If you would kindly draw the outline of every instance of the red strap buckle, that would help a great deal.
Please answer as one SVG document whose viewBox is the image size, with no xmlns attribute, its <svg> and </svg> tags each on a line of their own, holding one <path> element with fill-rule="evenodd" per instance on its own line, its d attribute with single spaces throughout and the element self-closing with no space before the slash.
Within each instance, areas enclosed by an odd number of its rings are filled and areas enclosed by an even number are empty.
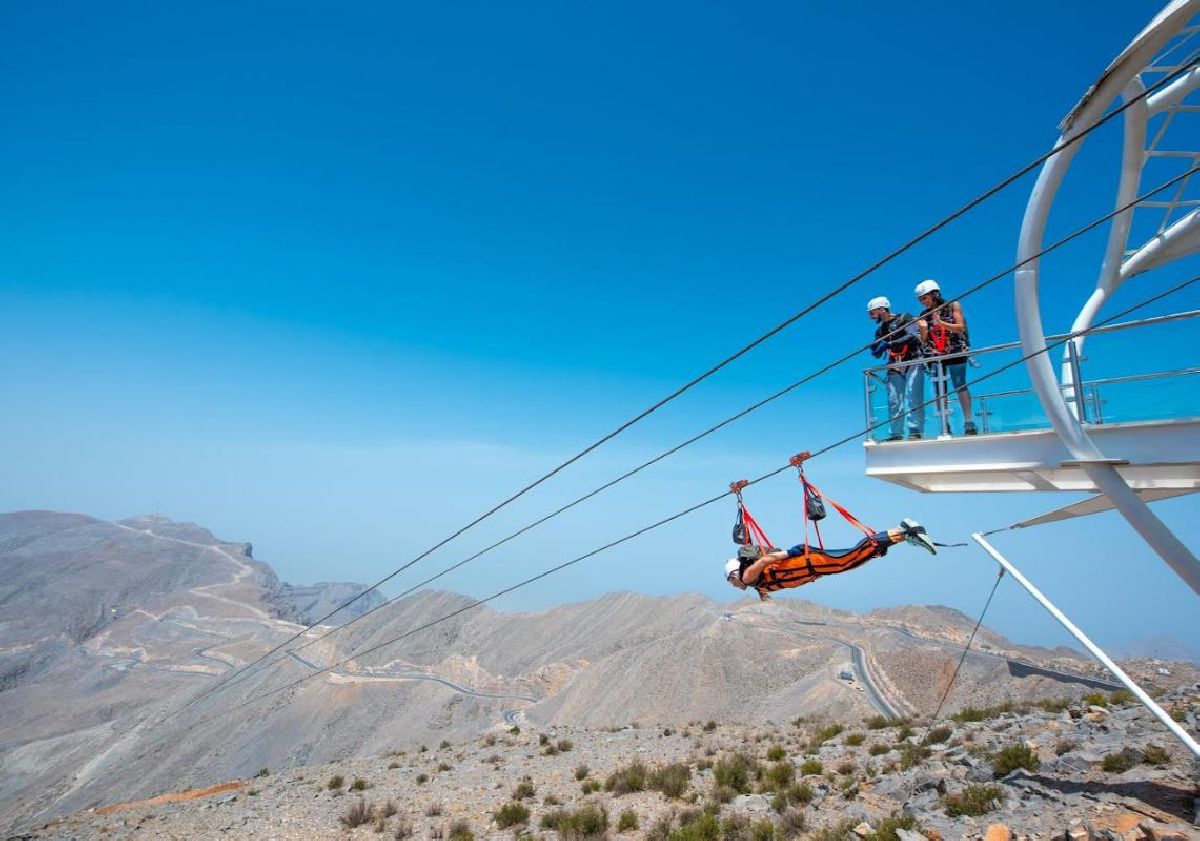
<svg viewBox="0 0 1200 841">
<path fill-rule="evenodd" d="M 749 485 L 748 480 L 742 479 L 729 484 L 730 492 L 740 496 L 742 490 Z"/>
<path fill-rule="evenodd" d="M 789 460 L 790 465 L 799 468 L 803 462 L 811 458 L 811 453 L 808 451 L 803 451 L 793 456 Z"/>
</svg>

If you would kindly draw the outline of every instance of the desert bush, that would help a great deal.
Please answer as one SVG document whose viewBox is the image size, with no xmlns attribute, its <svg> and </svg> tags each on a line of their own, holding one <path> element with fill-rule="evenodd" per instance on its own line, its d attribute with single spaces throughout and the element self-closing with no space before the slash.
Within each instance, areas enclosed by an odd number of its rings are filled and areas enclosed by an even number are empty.
<svg viewBox="0 0 1200 841">
<path fill-rule="evenodd" d="M 512 795 L 513 800 L 518 801 L 535 796 L 536 791 L 531 781 L 527 780 L 522 780 L 515 788 Z"/>
<path fill-rule="evenodd" d="M 799 782 L 801 783 L 791 785 L 787 790 L 787 794 L 789 801 L 792 805 L 804 805 L 809 804 L 813 800 L 814 794 L 812 787 L 806 782 Z"/>
<path fill-rule="evenodd" d="M 854 747 L 862 745 L 865 740 L 865 734 L 858 732 L 851 732 L 844 737 L 844 744 L 848 746 Z"/>
<path fill-rule="evenodd" d="M 682 763 L 672 763 L 667 765 L 655 767 L 648 775 L 646 779 L 646 787 L 660 792 L 668 798 L 681 798 L 688 787 L 691 776 L 691 771 L 689 766 Z"/>
<path fill-rule="evenodd" d="M 810 752 L 815 752 L 826 742 L 840 734 L 845 728 L 839 724 L 831 724 L 817 730 L 811 737 L 808 744 L 808 748 Z"/>
<path fill-rule="evenodd" d="M 489 733 L 484 736 L 481 744 L 485 747 L 494 747 L 497 741 L 497 736 L 493 733 Z"/>
<path fill-rule="evenodd" d="M 705 723 L 703 730 L 706 732 L 711 732 L 717 730 L 717 724 L 714 720 L 710 720 Z"/>
<path fill-rule="evenodd" d="M 645 835 L 645 841 L 667 841 L 672 831 L 673 815 L 670 813 L 659 816 L 647 829 Z"/>
<path fill-rule="evenodd" d="M 429 817 L 437 817 L 442 815 L 443 811 L 442 804 L 437 802 L 429 804 L 424 814 Z"/>
<path fill-rule="evenodd" d="M 757 773 L 757 761 L 740 752 L 738 752 L 717 762 L 713 770 L 715 782 L 719 785 L 727 786 L 741 793 L 747 793 L 750 787 L 750 783 Z"/>
<path fill-rule="evenodd" d="M 602 786 L 599 781 L 591 780 L 584 780 L 581 785 L 581 791 L 585 796 L 601 790 Z"/>
<path fill-rule="evenodd" d="M 415 778 L 416 784 L 421 785 L 426 783 L 429 779 L 428 775 L 422 772 L 418 774 Z"/>
<path fill-rule="evenodd" d="M 517 802 L 512 802 L 502 805 L 495 813 L 494 818 L 497 826 L 502 829 L 517 825 L 523 825 L 527 823 L 530 816 L 530 810 L 522 804 Z"/>
<path fill-rule="evenodd" d="M 916 817 L 910 813 L 896 813 L 879 821 L 877 830 L 864 837 L 863 841 L 899 841 L 899 835 L 898 830 L 919 831 L 920 826 Z"/>
<path fill-rule="evenodd" d="M 418 751 L 419 753 L 423 753 L 428 751 L 428 749 L 426 745 L 421 745 Z"/>
<path fill-rule="evenodd" d="M 350 828 L 357 827 L 370 821 L 371 807 L 365 803 L 362 798 L 355 798 L 348 806 L 340 818 L 341 823 Z"/>
<path fill-rule="evenodd" d="M 393 770 L 398 769 L 402 766 L 396 762 L 392 762 L 387 766 L 389 770 Z"/>
<path fill-rule="evenodd" d="M 770 801 L 770 808 L 777 813 L 781 813 L 787 809 L 788 805 L 788 801 L 786 793 L 783 791 L 779 791 L 774 794 Z"/>
<path fill-rule="evenodd" d="M 944 743 L 949 739 L 953 732 L 951 728 L 946 726 L 939 726 L 929 730 L 922 742 L 923 745 L 931 745 Z"/>
<path fill-rule="evenodd" d="M 1089 692 L 1081 697 L 1081 702 L 1087 705 L 1107 708 L 1109 705 L 1108 697 L 1101 692 Z"/>
<path fill-rule="evenodd" d="M 550 806 L 562 806 L 562 801 L 554 795 L 550 794 L 545 796 L 543 799 L 543 805 Z"/>
<path fill-rule="evenodd" d="M 544 733 L 539 733 L 539 746 L 545 746 L 549 744 L 550 740 L 548 735 Z"/>
<path fill-rule="evenodd" d="M 868 748 L 869 755 L 874 756 L 882 755 L 882 754 L 890 752 L 892 748 L 888 745 L 874 744 Z"/>
<path fill-rule="evenodd" d="M 905 743 L 900 748 L 901 753 L 900 766 L 902 771 L 921 764 L 930 754 L 930 751 L 928 747 Z"/>
<path fill-rule="evenodd" d="M 971 816 L 979 816 L 995 810 L 1003 799 L 1004 795 L 1000 786 L 993 784 L 982 785 L 976 784 L 969 784 L 959 793 L 948 793 L 941 799 L 946 815 L 950 817 Z"/>
<path fill-rule="evenodd" d="M 1128 705 L 1135 703 L 1135 697 L 1130 691 L 1123 689 L 1118 689 L 1109 693 L 1108 699 L 1110 704 L 1117 705 Z"/>
<path fill-rule="evenodd" d="M 589 766 L 581 763 L 575 769 L 574 773 L 576 781 L 581 781 L 585 779 L 590 772 Z"/>
<path fill-rule="evenodd" d="M 400 819 L 397 823 L 392 836 L 395 841 L 404 841 L 413 835 L 413 828 L 411 822 L 406 819 Z"/>
<path fill-rule="evenodd" d="M 1042 699 L 1036 702 L 1035 705 L 1046 712 L 1055 713 L 1060 713 L 1067 709 L 1070 705 L 1070 700 L 1063 698 L 1055 698 L 1053 699 Z"/>
<path fill-rule="evenodd" d="M 864 723 L 868 729 L 873 730 L 883 729 L 889 726 L 889 721 L 884 715 L 874 715 L 867 718 Z"/>
<path fill-rule="evenodd" d="M 809 833 L 806 837 L 806 841 L 847 841 L 847 839 L 855 839 L 859 837 L 853 833 L 853 829 L 856 824 L 854 820 L 847 819 L 840 822 L 836 825 L 821 827 Z"/>
<path fill-rule="evenodd" d="M 541 828 L 555 830 L 562 841 L 579 841 L 604 837 L 608 828 L 607 812 L 597 806 L 588 804 L 572 811 L 560 810 L 545 814 L 541 821 Z"/>
<path fill-rule="evenodd" d="M 344 778 L 340 775 L 333 775 L 328 781 L 326 785 L 326 789 L 333 790 L 340 789 L 344 784 Z"/>
<path fill-rule="evenodd" d="M 1060 739 L 1055 746 L 1055 754 L 1059 756 L 1077 749 L 1081 746 L 1078 741 L 1071 739 Z"/>
<path fill-rule="evenodd" d="M 717 804 L 725 804 L 731 802 L 737 796 L 737 792 L 731 787 L 718 784 L 714 784 L 710 793 L 710 802 Z"/>
<path fill-rule="evenodd" d="M 786 757 L 786 751 L 782 746 L 774 745 L 767 750 L 767 758 L 769 761 L 776 762 L 782 760 Z"/>
<path fill-rule="evenodd" d="M 1144 761 L 1146 764 L 1159 765 L 1166 765 L 1170 763 L 1170 755 L 1165 749 L 1157 745 L 1147 745 L 1144 749 Z"/>
<path fill-rule="evenodd" d="M 457 819 L 450 824 L 447 831 L 447 836 L 450 841 L 474 841 L 474 835 L 470 828 L 469 823 L 464 819 Z"/>
<path fill-rule="evenodd" d="M 356 778 L 349 787 L 351 791 L 359 792 L 364 791 L 367 787 L 366 781 L 360 778 Z"/>
<path fill-rule="evenodd" d="M 452 766 L 444 762 L 438 763 L 437 770 L 439 772 L 443 772 L 451 770 Z"/>
<path fill-rule="evenodd" d="M 560 739 L 556 744 L 557 750 L 560 752 L 568 752 L 572 750 L 574 746 L 572 741 L 568 739 Z"/>
<path fill-rule="evenodd" d="M 905 742 L 912 734 L 912 727 L 906 722 L 899 724 L 896 737 L 898 742 Z"/>
<path fill-rule="evenodd" d="M 849 775 L 853 773 L 855 769 L 855 765 L 851 762 L 841 762 L 836 769 L 836 772 L 840 775 Z"/>
<path fill-rule="evenodd" d="M 619 814 L 617 825 L 617 832 L 623 832 L 637 830 L 639 825 L 638 817 L 635 811 L 631 809 L 626 809 Z"/>
<path fill-rule="evenodd" d="M 1128 752 L 1123 750 L 1119 752 L 1109 753 L 1104 756 L 1102 769 L 1108 773 L 1121 773 L 1128 770 L 1134 766 L 1134 757 Z"/>
<path fill-rule="evenodd" d="M 1003 776 L 1018 768 L 1023 768 L 1030 771 L 1037 771 L 1040 767 L 1040 760 L 1035 752 L 1022 742 L 1002 748 L 993 757 L 993 775 L 998 778 Z"/>
<path fill-rule="evenodd" d="M 681 816 L 679 828 L 668 835 L 668 841 L 718 841 L 721 837 L 721 827 L 716 817 L 706 813 L 702 813 L 688 817 Z"/>
<path fill-rule="evenodd" d="M 255 777 L 264 777 L 270 775 L 270 768 L 264 767 L 259 770 L 255 775 Z"/>
<path fill-rule="evenodd" d="M 1184 723 L 1186 720 L 1186 710 L 1181 707 L 1175 707 L 1169 710 L 1169 714 L 1173 721 L 1180 723 Z"/>
<path fill-rule="evenodd" d="M 451 747 L 451 743 L 447 740 L 443 740 L 439 745 L 439 749 L 443 750 Z"/>
<path fill-rule="evenodd" d="M 807 759 L 800 765 L 799 770 L 802 775 L 820 775 L 823 771 L 823 765 L 818 759 Z"/>
<path fill-rule="evenodd" d="M 774 764 L 766 768 L 761 775 L 761 779 L 766 790 L 771 791 L 780 791 L 791 785 L 795 777 L 795 768 L 787 761 Z"/>
<path fill-rule="evenodd" d="M 806 828 L 806 817 L 802 810 L 795 808 L 790 808 L 780 814 L 780 828 L 786 837 L 794 837 L 800 835 Z"/>
<path fill-rule="evenodd" d="M 604 789 L 617 795 L 621 795 L 645 790 L 647 783 L 647 770 L 644 764 L 638 759 L 629 765 L 618 769 L 607 777 L 604 785 Z"/>
</svg>

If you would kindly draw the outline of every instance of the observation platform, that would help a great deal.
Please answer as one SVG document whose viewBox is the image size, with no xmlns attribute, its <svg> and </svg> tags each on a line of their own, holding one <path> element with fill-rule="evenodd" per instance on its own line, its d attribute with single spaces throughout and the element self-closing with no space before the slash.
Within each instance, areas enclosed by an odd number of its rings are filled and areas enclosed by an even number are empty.
<svg viewBox="0 0 1200 841">
<path fill-rule="evenodd" d="M 886 365 L 864 371 L 866 415 L 872 430 L 865 443 L 866 475 L 926 493 L 1063 491 L 1099 492 L 1079 462 L 1075 461 L 1054 430 L 1024 378 L 1024 364 L 1005 365 L 1021 359 L 1019 344 L 1013 343 L 971 350 L 972 362 L 966 369 L 977 435 L 963 436 L 962 411 L 956 393 L 945 387 L 938 360 L 924 363 L 926 413 L 922 439 L 887 441 L 892 429 L 887 400 Z M 1136 344 L 1121 342 L 1103 348 L 1095 337 L 1140 327 L 1156 327 L 1155 346 L 1187 348 L 1200 310 L 1097 328 L 1089 338 L 1093 359 L 1075 359 L 1069 351 L 1064 360 L 1064 395 L 1073 411 L 1082 412 L 1084 429 L 1102 454 L 1139 496 L 1151 500 L 1200 491 L 1200 367 L 1084 379 L 1084 365 L 1120 370 L 1146 361 L 1142 355 L 1128 352 Z M 1004 388 L 1008 384 L 1026 387 Z"/>
</svg>

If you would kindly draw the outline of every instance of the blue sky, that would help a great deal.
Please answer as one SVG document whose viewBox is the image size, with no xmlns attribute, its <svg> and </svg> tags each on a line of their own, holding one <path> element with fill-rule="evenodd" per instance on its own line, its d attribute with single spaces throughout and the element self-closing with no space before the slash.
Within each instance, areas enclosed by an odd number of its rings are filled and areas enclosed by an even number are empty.
<svg viewBox="0 0 1200 841">
<path fill-rule="evenodd" d="M 8 81 L 0 143 L 7 178 L 0 194 L 0 294 L 5 318 L 0 510 L 52 507 L 113 519 L 151 511 L 204 524 L 226 540 L 246 540 L 289 581 L 375 580 L 1050 146 L 1059 120 L 1158 6 L 1147 2 L 1018 2 L 988 11 L 957 3 L 850 8 L 840 4 L 481 4 L 121 4 L 49 3 L 6 8 L 0 71 Z M 926 276 L 960 289 L 1012 263 L 1028 178 L 406 574 L 401 587 L 445 566 L 867 340 L 866 298 L 881 293 L 911 307 L 911 286 Z M 448 588 L 479 595 L 586 551 L 862 426 L 859 363 L 846 366 L 443 581 Z M 1157 635 L 1199 639 L 1194 598 L 1115 515 L 997 539 L 1103 643 Z M 620 589 L 730 597 L 717 570 L 727 553 L 732 504 L 708 509 L 510 596 L 501 607 L 533 609 Z M 852 443 L 813 464 L 814 479 L 875 524 L 914 515 L 953 540 L 1071 501 L 1050 496 L 924 497 L 862 478 L 862 451 Z M 798 595 L 854 609 L 925 601 L 978 611 L 994 571 L 974 547 L 926 560 L 909 550 Z M 1110 209 L 1118 134 L 1111 129 L 1088 141 L 1051 222 L 1060 234 Z M 1044 305 L 1051 330 L 1066 328 L 1097 268 L 1103 236 L 1090 236 L 1048 261 Z M 1064 635 L 1012 586 L 1003 588 L 988 622 L 1021 641 L 1059 643 Z M 977 346 L 1013 339 L 1011 284 L 1005 280 L 965 304 Z M 755 489 L 751 502 L 779 543 L 799 535 L 796 483 L 787 475 Z M 1141 353 L 1094 344 L 1105 365 L 1176 365 L 1190 339 L 1176 330 Z M 1162 503 L 1162 517 L 1195 542 L 1194 500 Z M 1181 277 L 1179 273 L 1122 291 L 1117 308 Z M 1196 307 L 1194 289 L 1151 312 Z"/>
</svg>

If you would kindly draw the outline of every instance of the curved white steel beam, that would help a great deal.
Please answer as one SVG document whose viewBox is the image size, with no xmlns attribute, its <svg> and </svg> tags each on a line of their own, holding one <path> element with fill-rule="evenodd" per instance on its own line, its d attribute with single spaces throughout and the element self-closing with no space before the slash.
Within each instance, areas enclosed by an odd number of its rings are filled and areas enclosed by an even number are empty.
<svg viewBox="0 0 1200 841">
<path fill-rule="evenodd" d="M 1085 472 L 1141 536 L 1200 596 L 1200 562 L 1131 489 L 1093 443 L 1066 403 L 1048 357 L 1039 297 L 1040 263 L 1031 257 L 1041 249 L 1050 208 L 1067 170 L 1082 141 L 1064 145 L 1080 131 L 1095 124 L 1109 104 L 1200 8 L 1200 0 L 1173 0 L 1117 58 L 1064 121 L 1063 134 L 1055 147 L 1060 150 L 1045 162 L 1027 205 L 1018 246 L 1018 262 L 1029 261 L 1016 273 L 1014 289 L 1018 327 L 1031 383 L 1054 429 Z"/>
<path fill-rule="evenodd" d="M 1166 231 L 1150 240 L 1127 259 L 1121 269 L 1121 278 L 1125 279 L 1200 252 L 1200 211 L 1193 210 L 1170 226 Z"/>
<path fill-rule="evenodd" d="M 1145 149 L 1148 109 L 1144 99 L 1136 99 L 1146 90 L 1144 85 L 1136 75 L 1125 87 L 1122 93 L 1126 101 L 1135 100 L 1124 113 L 1124 138 L 1121 173 L 1116 200 L 1116 207 L 1124 207 L 1131 204 L 1138 194 L 1142 172 L 1146 158 Z M 1127 246 L 1135 208 L 1130 206 L 1113 219 L 1102 265 L 1095 289 L 1072 324 L 1070 332 L 1076 333 L 1089 329 L 1103 305 L 1125 278 L 1121 273 L 1123 257 Z M 1074 383 L 1074 371 L 1071 362 L 1070 348 L 1064 348 L 1061 380 L 1065 387 L 1070 388 Z M 1081 335 L 1072 340 L 1077 358 L 1081 358 L 1086 335 Z M 1070 408 L 1075 412 L 1078 404 L 1072 403 Z"/>
</svg>

